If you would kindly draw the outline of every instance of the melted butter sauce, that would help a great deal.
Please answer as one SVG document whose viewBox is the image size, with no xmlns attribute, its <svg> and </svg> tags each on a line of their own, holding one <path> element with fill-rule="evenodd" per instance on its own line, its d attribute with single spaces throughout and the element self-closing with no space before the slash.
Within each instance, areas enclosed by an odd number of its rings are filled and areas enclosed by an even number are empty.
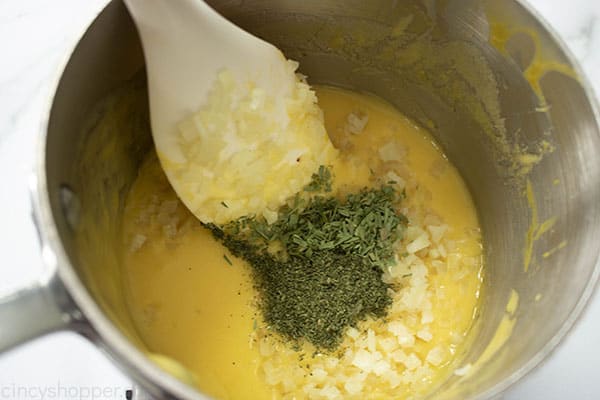
<svg viewBox="0 0 600 400">
<path fill-rule="evenodd" d="M 148 205 L 148 199 L 158 193 L 162 201 L 172 201 L 176 198 L 164 177 L 156 158 L 152 156 L 141 168 L 140 177 L 133 187 L 126 207 L 124 232 L 126 238 L 138 234 L 142 230 L 147 239 L 139 250 L 125 255 L 126 290 L 130 312 L 140 335 L 150 350 L 171 357 L 193 372 L 200 387 L 209 394 L 219 399 L 244 398 L 248 392 L 254 393 L 255 398 L 269 398 L 267 389 L 256 373 L 258 354 L 249 347 L 249 334 L 252 330 L 256 312 L 252 305 L 254 294 L 247 266 L 229 253 L 227 249 L 213 239 L 209 231 L 195 223 L 180 228 L 180 233 L 171 241 L 165 240 L 160 221 L 151 221 L 145 229 L 135 222 Z M 183 215 L 187 213 L 179 203 L 178 209 Z M 184 216 L 189 222 L 193 217 Z"/>
<path fill-rule="evenodd" d="M 139 335 L 150 351 L 172 358 L 189 370 L 202 391 L 218 399 L 270 399 L 274 396 L 258 372 L 260 356 L 256 347 L 251 346 L 252 331 L 262 322 L 254 304 L 255 295 L 248 265 L 233 256 L 204 229 L 177 199 L 165 178 L 155 156 L 150 156 L 141 168 L 127 200 L 123 225 L 125 288 L 129 310 Z M 424 194 L 421 199 L 452 228 L 447 237 L 453 239 L 465 238 L 465 232 L 479 229 L 476 212 L 469 194 L 457 171 L 453 168 L 427 132 L 416 126 L 386 103 L 373 97 L 324 87 L 316 88 L 320 106 L 324 111 L 326 128 L 334 143 L 342 147 L 343 157 L 333 165 L 335 184 L 338 190 L 351 191 L 368 185 L 379 163 L 378 150 L 392 140 L 398 141 L 406 151 L 407 162 Z M 444 275 L 432 276 L 431 284 L 445 291 L 445 300 L 432 300 L 434 317 L 445 322 L 431 327 L 435 343 L 451 345 L 453 333 L 466 334 L 470 328 L 477 308 L 482 271 L 474 270 L 472 274 L 461 280 L 460 284 Z M 357 110 L 365 111 L 369 116 L 369 122 L 363 132 L 342 143 L 344 124 L 349 113 Z M 464 240 L 457 243 L 458 257 L 482 253 L 472 241 Z M 449 373 L 440 366 L 439 380 Z M 431 346 L 422 343 L 421 351 L 425 353 Z"/>
</svg>

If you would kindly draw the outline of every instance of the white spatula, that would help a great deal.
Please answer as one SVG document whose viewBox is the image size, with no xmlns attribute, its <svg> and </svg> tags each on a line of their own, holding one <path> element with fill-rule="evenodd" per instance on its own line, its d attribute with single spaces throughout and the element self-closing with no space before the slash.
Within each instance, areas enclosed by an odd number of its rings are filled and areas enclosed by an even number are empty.
<svg viewBox="0 0 600 400">
<path fill-rule="evenodd" d="M 176 141 L 176 124 L 189 114 L 198 110 L 205 102 L 208 94 L 219 72 L 228 69 L 239 82 L 251 82 L 276 99 L 284 99 L 291 90 L 288 67 L 284 56 L 276 47 L 244 31 L 221 16 L 201 0 L 124 0 L 136 24 L 140 34 L 145 55 L 150 99 L 151 124 L 154 140 L 159 154 L 175 163 L 182 162 L 182 154 Z"/>
</svg>

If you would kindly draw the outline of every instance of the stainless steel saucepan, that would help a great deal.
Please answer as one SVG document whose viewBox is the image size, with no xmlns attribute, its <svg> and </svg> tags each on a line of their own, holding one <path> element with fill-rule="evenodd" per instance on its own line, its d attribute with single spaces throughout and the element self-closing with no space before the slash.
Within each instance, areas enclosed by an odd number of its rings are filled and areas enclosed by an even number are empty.
<svg viewBox="0 0 600 400">
<path fill-rule="evenodd" d="M 497 396 L 537 366 L 556 347 L 573 326 L 593 292 L 599 275 L 600 229 L 600 139 L 598 109 L 588 85 L 562 43 L 523 2 L 514 0 L 304 0 L 213 0 L 209 3 L 233 22 L 280 47 L 289 58 L 297 59 L 310 81 L 378 94 L 431 131 L 465 179 L 476 203 L 483 230 L 486 254 L 486 272 L 477 329 L 462 362 L 473 366 L 465 376 L 453 375 L 431 398 L 486 399 Z M 126 309 L 119 272 L 119 223 L 124 199 L 144 154 L 151 148 L 142 54 L 135 28 L 120 0 L 111 1 L 79 41 L 56 84 L 40 139 L 32 198 L 47 273 L 28 287 L 0 298 L 0 352 L 51 331 L 72 330 L 82 334 L 102 349 L 151 396 L 158 398 L 207 399 L 203 394 L 163 372 L 146 357 Z M 508 321 L 509 331 L 497 334 L 501 321 Z M 516 292 L 519 300 L 515 311 L 508 301 Z"/>
</svg>

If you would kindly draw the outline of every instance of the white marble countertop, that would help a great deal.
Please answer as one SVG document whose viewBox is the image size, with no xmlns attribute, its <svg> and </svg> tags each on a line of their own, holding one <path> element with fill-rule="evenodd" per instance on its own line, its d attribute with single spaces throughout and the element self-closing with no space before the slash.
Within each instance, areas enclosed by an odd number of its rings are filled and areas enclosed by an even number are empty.
<svg viewBox="0 0 600 400">
<path fill-rule="evenodd" d="M 5 185 L 0 194 L 0 249 L 4 261 L 0 266 L 0 291 L 11 288 L 35 278 L 41 270 L 36 234 L 30 219 L 30 209 L 26 181 L 32 165 L 34 143 L 49 90 L 48 81 L 79 35 L 108 0 L 0 0 L 0 130 L 0 176 Z M 125 390 L 132 385 L 98 350 L 75 334 L 59 333 L 35 341 L 0 357 L 0 399 L 125 399 Z M 503 397 L 511 400 L 600 399 L 600 344 L 600 296 L 596 296 L 574 332 L 546 363 Z M 531 4 L 547 19 L 561 35 L 582 65 L 596 91 L 600 94 L 600 0 L 530 0 Z"/>
</svg>

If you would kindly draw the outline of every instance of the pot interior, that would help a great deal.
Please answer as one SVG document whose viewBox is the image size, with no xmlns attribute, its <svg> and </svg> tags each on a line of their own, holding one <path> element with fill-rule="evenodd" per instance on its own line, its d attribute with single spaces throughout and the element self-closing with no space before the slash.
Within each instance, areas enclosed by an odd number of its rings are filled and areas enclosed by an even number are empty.
<svg viewBox="0 0 600 400">
<path fill-rule="evenodd" d="M 337 86 L 378 95 L 431 132 L 465 179 L 477 206 L 485 244 L 485 279 L 478 325 L 463 364 L 473 364 L 469 374 L 450 378 L 435 398 L 467 398 L 493 392 L 512 382 L 541 359 L 568 329 L 589 295 L 599 272 L 596 266 L 600 237 L 600 159 L 595 155 L 600 147 L 600 138 L 594 105 L 566 55 L 541 24 L 516 1 L 374 1 L 308 0 L 304 2 L 211 0 L 216 9 L 237 24 L 281 48 L 288 57 L 297 60 L 311 83 Z M 119 247 L 120 216 L 126 195 L 144 155 L 151 147 L 142 50 L 134 27 L 121 1 L 113 1 L 92 25 L 75 50 L 62 76 L 52 107 L 46 141 L 46 170 L 52 210 L 61 240 L 72 264 L 92 296 L 114 323 L 136 346 L 143 348 L 126 309 L 119 275 Z"/>
</svg>

